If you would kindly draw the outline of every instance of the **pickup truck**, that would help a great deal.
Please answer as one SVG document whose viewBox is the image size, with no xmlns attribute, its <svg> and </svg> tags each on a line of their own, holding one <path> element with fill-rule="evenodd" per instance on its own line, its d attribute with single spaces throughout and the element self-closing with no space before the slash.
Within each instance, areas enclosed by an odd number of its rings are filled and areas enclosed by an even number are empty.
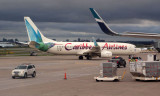
<svg viewBox="0 0 160 96">
<path fill-rule="evenodd" d="M 113 58 L 108 61 L 111 62 L 116 62 L 117 63 L 117 67 L 120 68 L 120 66 L 126 67 L 126 63 L 125 59 L 124 59 L 121 57 L 113 57 Z"/>
</svg>

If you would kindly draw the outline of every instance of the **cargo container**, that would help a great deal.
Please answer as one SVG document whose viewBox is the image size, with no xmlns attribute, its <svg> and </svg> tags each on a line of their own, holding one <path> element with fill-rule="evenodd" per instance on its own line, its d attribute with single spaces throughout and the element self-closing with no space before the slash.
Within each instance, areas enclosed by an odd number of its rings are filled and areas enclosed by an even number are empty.
<svg viewBox="0 0 160 96">
<path fill-rule="evenodd" d="M 96 77 L 93 78 L 96 79 L 97 83 L 99 81 L 119 81 L 121 78 L 121 76 L 117 76 L 117 64 L 114 62 L 109 62 L 105 63 L 102 63 L 101 65 L 100 76 Z"/>
<path fill-rule="evenodd" d="M 136 62 L 129 62 L 130 66 L 130 73 L 133 75 L 133 79 L 140 80 L 159 80 L 160 74 L 160 61 L 140 61 Z"/>
</svg>

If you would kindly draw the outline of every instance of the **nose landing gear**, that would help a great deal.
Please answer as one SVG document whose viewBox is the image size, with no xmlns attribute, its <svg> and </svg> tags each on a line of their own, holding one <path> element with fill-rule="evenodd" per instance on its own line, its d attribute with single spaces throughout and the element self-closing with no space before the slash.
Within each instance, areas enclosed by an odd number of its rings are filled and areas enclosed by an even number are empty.
<svg viewBox="0 0 160 96">
<path fill-rule="evenodd" d="M 85 56 L 87 60 L 91 60 L 92 58 L 92 56 L 87 55 Z M 79 56 L 79 60 L 83 60 L 83 56 Z"/>
</svg>

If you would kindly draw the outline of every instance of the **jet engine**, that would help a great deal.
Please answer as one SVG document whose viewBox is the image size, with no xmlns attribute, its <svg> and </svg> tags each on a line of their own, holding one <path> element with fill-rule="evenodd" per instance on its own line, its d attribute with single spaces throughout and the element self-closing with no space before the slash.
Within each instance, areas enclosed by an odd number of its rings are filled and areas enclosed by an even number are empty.
<svg viewBox="0 0 160 96">
<path fill-rule="evenodd" d="M 99 57 L 106 58 L 112 57 L 112 52 L 108 51 L 102 51 L 101 54 L 101 56 Z"/>
</svg>

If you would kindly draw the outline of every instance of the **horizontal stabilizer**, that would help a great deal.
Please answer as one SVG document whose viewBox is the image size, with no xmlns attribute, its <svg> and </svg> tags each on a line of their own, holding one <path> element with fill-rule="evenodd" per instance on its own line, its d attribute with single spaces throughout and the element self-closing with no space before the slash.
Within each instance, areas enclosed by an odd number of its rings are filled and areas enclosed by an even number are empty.
<svg viewBox="0 0 160 96">
<path fill-rule="evenodd" d="M 36 46 L 36 45 L 40 45 L 36 42 L 34 41 L 31 41 L 29 44 L 30 49 L 31 48 L 33 48 L 37 49 Z"/>
</svg>

